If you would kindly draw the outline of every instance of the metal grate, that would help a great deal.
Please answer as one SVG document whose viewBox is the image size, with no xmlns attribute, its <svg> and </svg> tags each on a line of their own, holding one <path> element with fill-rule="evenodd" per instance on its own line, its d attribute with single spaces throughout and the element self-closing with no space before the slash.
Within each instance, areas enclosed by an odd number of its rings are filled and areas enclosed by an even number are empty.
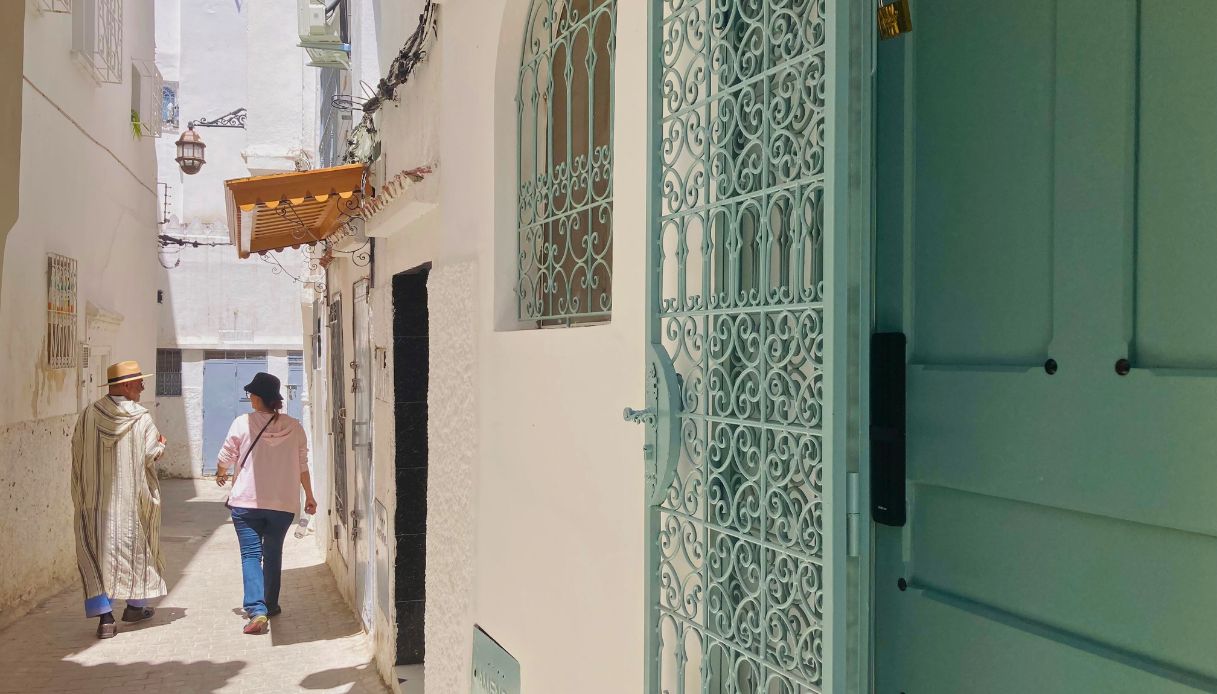
<svg viewBox="0 0 1217 694">
<path fill-rule="evenodd" d="M 563 325 L 607 319 L 611 313 L 612 252 L 613 86 L 616 16 L 616 0 L 533 0 L 526 25 L 517 96 L 518 131 L 517 282 L 518 318 L 542 325 Z"/>
<path fill-rule="evenodd" d="M 40 11 L 50 13 L 71 13 L 73 4 L 72 0 L 38 0 L 37 6 Z"/>
<path fill-rule="evenodd" d="M 176 81 L 163 81 L 161 91 L 161 115 L 162 131 L 167 132 L 176 132 L 180 127 L 179 113 L 180 115 L 179 98 L 180 84 Z"/>
<path fill-rule="evenodd" d="M 349 75 L 347 71 L 333 68 L 320 69 L 321 91 L 319 114 L 321 133 L 319 141 L 319 165 L 324 168 L 343 164 L 342 158 L 347 146 L 352 127 L 352 114 L 350 110 L 335 105 L 336 99 L 340 101 L 350 97 Z"/>
<path fill-rule="evenodd" d="M 157 349 L 156 381 L 156 397 L 180 397 L 182 393 L 182 355 L 180 349 Z"/>
<path fill-rule="evenodd" d="M 119 83 L 123 82 L 122 59 L 123 33 L 123 9 L 122 0 L 73 0 L 73 54 L 99 83 Z"/>
<path fill-rule="evenodd" d="M 655 4 L 657 37 L 652 60 L 657 168 L 650 192 L 656 217 L 650 233 L 651 337 L 669 361 L 678 389 L 679 452 L 663 473 L 654 469 L 648 576 L 648 691 L 810 694 L 825 691 L 825 668 L 831 660 L 832 588 L 825 558 L 832 550 L 824 519 L 831 512 L 824 487 L 828 413 L 824 267 L 826 164 L 835 155 L 826 144 L 826 114 L 836 107 L 831 75 L 839 69 L 825 42 L 832 23 L 825 0 L 761 0 L 727 4 L 714 0 L 669 0 Z"/>
<path fill-rule="evenodd" d="M 264 360 L 268 358 L 268 354 L 266 351 L 246 350 L 206 350 L 203 357 L 207 360 Z"/>
<path fill-rule="evenodd" d="M 77 260 L 55 254 L 48 254 L 47 277 L 47 366 L 52 369 L 73 368 L 77 365 L 76 349 L 77 345 Z"/>
<path fill-rule="evenodd" d="M 164 91 L 164 82 L 161 74 L 154 62 L 143 60 L 133 60 L 131 68 L 132 82 L 131 108 L 132 112 L 132 125 L 138 135 L 160 138 L 163 129 Z"/>
</svg>

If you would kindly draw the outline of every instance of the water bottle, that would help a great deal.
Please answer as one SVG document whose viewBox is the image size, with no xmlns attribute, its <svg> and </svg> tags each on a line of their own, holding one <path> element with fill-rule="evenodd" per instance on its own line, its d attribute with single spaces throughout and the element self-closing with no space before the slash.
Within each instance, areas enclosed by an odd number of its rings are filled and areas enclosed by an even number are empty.
<svg viewBox="0 0 1217 694">
<path fill-rule="evenodd" d="M 303 515 L 296 521 L 296 529 L 294 533 L 294 538 L 303 538 L 306 534 L 309 522 L 309 516 L 305 515 Z"/>
</svg>

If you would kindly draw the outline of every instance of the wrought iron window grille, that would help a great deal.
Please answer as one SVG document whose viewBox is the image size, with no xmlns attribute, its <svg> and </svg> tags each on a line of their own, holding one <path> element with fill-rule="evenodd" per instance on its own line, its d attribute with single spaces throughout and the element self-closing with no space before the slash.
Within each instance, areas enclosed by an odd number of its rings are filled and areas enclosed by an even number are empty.
<svg viewBox="0 0 1217 694">
<path fill-rule="evenodd" d="M 72 20 L 73 24 L 73 35 L 72 50 L 75 57 L 97 82 L 118 84 L 123 81 L 122 59 L 123 37 L 123 0 L 73 0 Z"/>
<path fill-rule="evenodd" d="M 155 392 L 157 397 L 180 397 L 182 393 L 182 354 L 180 349 L 157 349 L 157 356 Z"/>
<path fill-rule="evenodd" d="M 179 97 L 180 84 L 175 81 L 167 81 L 162 83 L 161 111 L 162 130 L 177 133 L 180 127 L 179 114 L 180 116 Z"/>
<path fill-rule="evenodd" d="M 616 0 L 533 0 L 527 16 L 517 90 L 517 264 L 515 288 L 518 319 L 541 327 L 566 326 L 609 320 L 612 305 L 613 161 L 613 124 Z"/>
<path fill-rule="evenodd" d="M 77 345 L 78 301 L 78 281 L 77 260 L 49 252 L 47 266 L 47 308 L 46 353 L 47 367 L 51 369 L 74 368 L 77 364 L 76 349 Z"/>
<path fill-rule="evenodd" d="M 240 107 L 228 113 L 213 119 L 197 119 L 188 122 L 188 127 L 196 128 L 201 127 L 224 128 L 246 128 L 247 110 L 245 107 Z"/>
<path fill-rule="evenodd" d="M 136 136 L 160 137 L 163 130 L 164 98 L 164 82 L 160 71 L 153 62 L 145 60 L 133 60 L 131 67 L 131 106 L 133 131 Z"/>
<path fill-rule="evenodd" d="M 343 164 L 343 156 L 348 146 L 352 127 L 352 115 L 349 110 L 341 108 L 340 103 L 349 98 L 349 72 L 332 68 L 322 68 L 320 77 L 321 87 L 320 118 L 321 132 L 318 145 L 319 163 L 322 168 Z"/>
<path fill-rule="evenodd" d="M 38 0 L 37 8 L 42 12 L 47 13 L 56 13 L 67 14 L 72 12 L 72 0 Z"/>
</svg>

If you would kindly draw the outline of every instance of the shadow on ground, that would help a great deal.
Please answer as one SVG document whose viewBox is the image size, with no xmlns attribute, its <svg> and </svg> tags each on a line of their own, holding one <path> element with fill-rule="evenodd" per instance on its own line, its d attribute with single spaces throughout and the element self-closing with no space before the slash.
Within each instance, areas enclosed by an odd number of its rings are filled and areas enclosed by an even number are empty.
<svg viewBox="0 0 1217 694">
<path fill-rule="evenodd" d="M 348 690 L 342 690 L 351 694 L 368 691 L 380 691 L 364 685 L 370 680 L 375 680 L 379 686 L 378 676 L 371 664 L 358 667 L 333 669 L 311 674 L 301 680 L 299 686 L 305 690 L 331 690 L 351 684 L 356 685 Z"/>
<path fill-rule="evenodd" d="M 280 601 L 283 612 L 272 619 L 270 634 L 275 647 L 315 641 L 325 641 L 344 638 L 361 632 L 359 626 L 341 599 L 316 599 L 321 595 L 330 593 L 333 580 L 328 567 L 324 563 L 300 568 L 285 569 L 282 574 L 282 584 Z"/>
<path fill-rule="evenodd" d="M 97 620 L 84 617 L 82 596 L 77 586 L 41 603 L 25 617 L 0 634 L 0 692 L 13 693 L 95 691 L 121 687 L 134 691 L 187 693 L 219 691 L 247 665 L 242 661 L 214 662 L 205 659 L 188 660 L 81 663 L 75 659 L 95 647 L 111 649 L 120 645 L 124 636 L 133 637 L 143 632 L 154 632 L 187 617 L 188 608 L 171 605 L 158 605 L 154 617 L 137 623 L 119 623 L 118 637 L 99 642 L 95 634 Z M 196 500 L 192 483 L 162 484 L 162 546 L 166 579 L 171 591 L 206 539 L 223 526 L 228 514 L 222 503 Z M 124 603 L 116 601 L 116 618 Z M 137 652 L 132 657 L 148 657 Z"/>
</svg>

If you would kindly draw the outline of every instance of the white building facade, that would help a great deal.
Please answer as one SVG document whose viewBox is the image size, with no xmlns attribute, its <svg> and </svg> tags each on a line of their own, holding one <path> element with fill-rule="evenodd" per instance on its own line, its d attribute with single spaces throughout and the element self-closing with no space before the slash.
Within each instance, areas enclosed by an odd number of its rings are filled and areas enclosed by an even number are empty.
<svg viewBox="0 0 1217 694">
<path fill-rule="evenodd" d="M 301 418 L 304 410 L 302 301 L 307 301 L 298 253 L 238 259 L 229 242 L 223 186 L 224 180 L 310 168 L 313 157 L 314 130 L 312 74 L 299 52 L 282 48 L 295 34 L 295 8 L 289 3 L 235 3 L 225 0 L 157 2 L 157 62 L 166 84 L 163 102 L 167 122 L 157 146 L 162 211 L 159 300 L 157 420 L 170 441 L 164 472 L 186 478 L 213 473 L 220 440 L 234 416 L 248 410 L 241 388 L 257 370 L 275 374 L 285 386 L 288 412 Z M 206 164 L 189 176 L 177 166 L 175 140 L 190 127 L 204 140 Z"/>
<path fill-rule="evenodd" d="M 0 382 L 10 395 L 0 407 L 0 526 L 5 527 L 0 547 L 11 560 L 0 575 L 0 622 L 17 618 L 31 605 L 77 578 L 71 530 L 70 437 L 77 411 L 100 395 L 108 362 L 135 358 L 146 369 L 155 368 L 157 340 L 157 165 L 153 131 L 143 126 L 157 120 L 153 6 L 149 1 L 90 0 L 83 2 L 8 2 L 5 12 L 20 8 L 5 26 L 24 35 L 24 59 L 5 58 L 6 76 L 15 60 L 20 67 L 20 211 L 5 241 L 0 306 Z"/>
</svg>

